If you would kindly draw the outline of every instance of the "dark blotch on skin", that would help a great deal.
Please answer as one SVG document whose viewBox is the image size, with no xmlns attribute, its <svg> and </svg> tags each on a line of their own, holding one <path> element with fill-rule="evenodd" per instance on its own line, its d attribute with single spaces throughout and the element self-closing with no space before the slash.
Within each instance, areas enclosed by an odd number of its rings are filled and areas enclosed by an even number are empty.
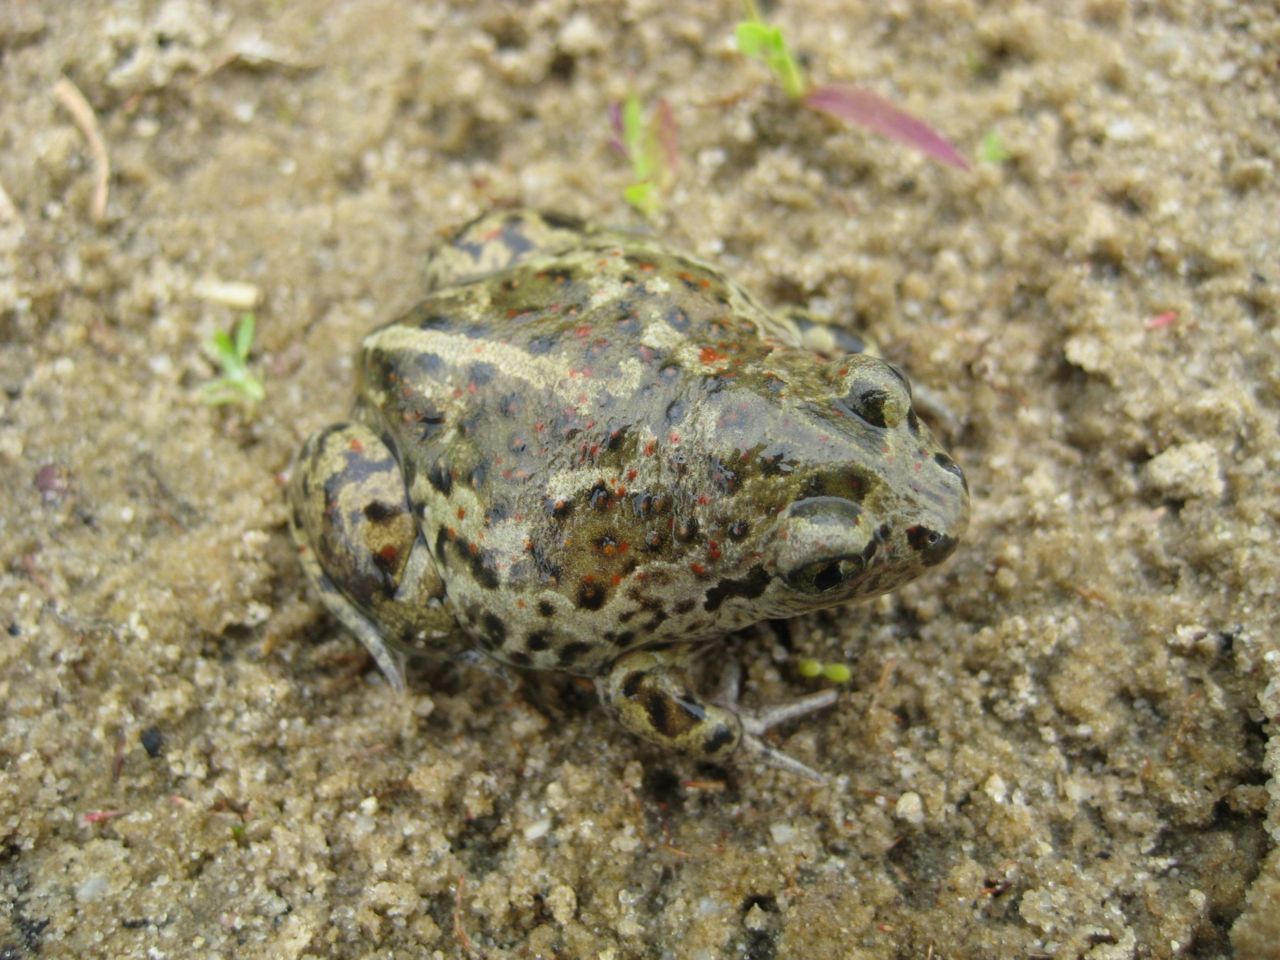
<svg viewBox="0 0 1280 960">
<path fill-rule="evenodd" d="M 576 598 L 577 607 L 588 610 L 599 610 L 604 604 L 607 596 L 607 592 L 603 584 L 593 579 L 584 578 L 579 582 Z"/>
<path fill-rule="evenodd" d="M 555 606 L 550 600 L 543 599 L 538 601 L 537 608 L 539 613 L 544 617 L 552 617 L 555 613 Z"/>
<path fill-rule="evenodd" d="M 628 699 L 634 699 L 639 691 L 644 680 L 645 676 L 645 672 L 637 670 L 629 674 L 624 680 L 621 687 L 623 695 Z"/>
<path fill-rule="evenodd" d="M 541 212 L 541 217 L 546 224 L 554 228 L 580 233 L 585 230 L 585 222 L 580 218 L 558 212 Z"/>
<path fill-rule="evenodd" d="M 734 739 L 734 733 L 728 727 L 721 725 L 710 735 L 706 739 L 703 744 L 703 751 L 709 755 L 714 755 L 726 746 L 732 743 Z"/>
<path fill-rule="evenodd" d="M 498 587 L 499 581 L 493 561 L 491 553 L 485 550 L 480 550 L 473 554 L 470 542 L 460 537 L 454 543 L 456 551 L 460 558 L 469 564 L 473 577 L 478 585 L 486 589 L 494 589 Z"/>
<path fill-rule="evenodd" d="M 736 541 L 742 541 L 747 535 L 749 531 L 749 524 L 745 521 L 740 519 L 735 521 L 728 527 L 727 532 L 730 539 Z"/>
<path fill-rule="evenodd" d="M 444 459 L 440 458 L 435 461 L 427 471 L 427 477 L 432 486 L 444 496 L 449 496 L 452 490 L 452 478 L 450 469 Z"/>
<path fill-rule="evenodd" d="M 610 499 L 610 494 L 608 489 L 603 482 L 597 482 L 590 490 L 587 495 L 590 505 L 597 510 L 602 510 L 608 507 Z"/>
<path fill-rule="evenodd" d="M 484 386 L 490 383 L 497 373 L 496 367 L 491 363 L 484 361 L 479 361 L 471 365 L 469 372 L 470 378 L 477 386 Z"/>
<path fill-rule="evenodd" d="M 571 665 L 576 662 L 579 658 L 589 651 L 591 645 L 585 642 L 577 641 L 567 644 L 564 648 L 559 651 L 559 665 L 563 667 Z"/>
<path fill-rule="evenodd" d="M 549 633 L 545 631 L 536 631 L 528 635 L 526 643 L 527 648 L 531 651 L 537 652 L 541 652 L 550 648 L 551 644 L 551 637 Z"/>
<path fill-rule="evenodd" d="M 668 699 L 663 695 L 650 691 L 646 691 L 646 695 L 640 698 L 641 704 L 647 715 L 651 726 L 656 730 L 664 734 L 669 735 L 670 712 Z"/>
<path fill-rule="evenodd" d="M 734 580 L 723 580 L 707 591 L 704 607 L 707 612 L 713 612 L 721 607 L 726 600 L 735 597 L 750 599 L 757 597 L 768 587 L 769 577 L 762 566 L 757 565 L 750 570 L 745 578 Z"/>
<path fill-rule="evenodd" d="M 547 498 L 544 502 L 544 506 L 549 516 L 558 521 L 563 521 L 572 513 L 573 507 L 573 502 L 567 499 L 551 498 Z"/>
<path fill-rule="evenodd" d="M 562 338 L 558 335 L 554 335 L 548 334 L 531 339 L 528 343 L 526 347 L 527 352 L 533 356 L 542 356 L 553 352 L 562 342 Z"/>
<path fill-rule="evenodd" d="M 423 330 L 449 330 L 453 324 L 449 317 L 439 314 L 428 314 L 419 321 L 419 328 Z"/>
<path fill-rule="evenodd" d="M 381 501 L 373 501 L 366 505 L 363 512 L 366 519 L 375 523 L 384 522 L 397 516 L 403 512 L 399 506 Z"/>
<path fill-rule="evenodd" d="M 425 409 L 418 417 L 417 422 L 420 428 L 420 439 L 426 440 L 433 436 L 443 428 L 445 421 L 444 414 L 434 408 Z"/>
<path fill-rule="evenodd" d="M 497 645 L 501 645 L 506 639 L 506 627 L 503 621 L 495 613 L 490 612 L 485 614 L 483 620 L 484 629 L 487 634 Z"/>
</svg>

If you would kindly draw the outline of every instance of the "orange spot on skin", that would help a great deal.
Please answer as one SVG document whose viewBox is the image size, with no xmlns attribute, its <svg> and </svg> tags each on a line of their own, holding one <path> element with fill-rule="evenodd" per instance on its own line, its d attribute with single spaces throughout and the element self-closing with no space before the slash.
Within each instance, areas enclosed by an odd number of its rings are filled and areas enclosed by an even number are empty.
<svg viewBox="0 0 1280 960">
<path fill-rule="evenodd" d="M 1178 312 L 1174 310 L 1170 310 L 1144 320 L 1143 325 L 1144 329 L 1149 331 L 1169 328 L 1177 322 L 1179 316 Z"/>
<path fill-rule="evenodd" d="M 711 539 L 708 543 L 708 555 L 711 560 L 719 560 L 722 555 L 721 550 L 717 542 Z"/>
<path fill-rule="evenodd" d="M 349 443 L 349 449 L 353 452 L 359 454 L 363 454 L 365 449 L 363 444 L 358 438 L 352 438 Z"/>
<path fill-rule="evenodd" d="M 381 560 L 387 563 L 394 563 L 398 557 L 399 551 L 393 545 L 386 545 L 379 549 L 378 554 Z"/>
<path fill-rule="evenodd" d="M 629 482 L 635 480 L 638 474 L 636 469 L 632 468 L 627 471 L 627 479 Z"/>
<path fill-rule="evenodd" d="M 461 520 L 465 519 L 466 513 L 465 507 L 458 507 L 456 515 L 457 515 L 457 519 Z"/>
<path fill-rule="evenodd" d="M 623 578 L 621 574 L 614 574 L 611 578 L 611 582 L 613 586 L 617 586 L 621 584 Z"/>
<path fill-rule="evenodd" d="M 700 362 L 708 365 L 721 362 L 728 359 L 726 355 L 717 351 L 710 347 L 703 347 L 700 351 L 699 356 Z"/>
<path fill-rule="evenodd" d="M 652 456 L 656 449 L 656 440 L 650 440 L 645 443 L 643 451 L 645 456 Z"/>
<path fill-rule="evenodd" d="M 702 577 L 706 575 L 706 567 L 701 563 L 696 561 L 690 564 L 690 568 L 695 576 Z"/>
</svg>

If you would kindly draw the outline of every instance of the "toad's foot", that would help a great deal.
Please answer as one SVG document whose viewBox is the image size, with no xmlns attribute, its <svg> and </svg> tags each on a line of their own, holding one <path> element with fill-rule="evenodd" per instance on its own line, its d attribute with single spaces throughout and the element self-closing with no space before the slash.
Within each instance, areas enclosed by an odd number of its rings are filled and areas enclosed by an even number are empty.
<svg viewBox="0 0 1280 960">
<path fill-rule="evenodd" d="M 834 704 L 837 694 L 831 689 L 759 711 L 748 711 L 737 706 L 737 677 L 729 673 L 712 701 L 702 699 L 690 689 L 683 668 L 686 658 L 677 651 L 639 651 L 621 656 L 606 675 L 596 680 L 598 692 L 607 710 L 630 732 L 658 745 L 715 761 L 725 760 L 737 752 L 758 757 L 773 765 L 822 784 L 827 778 L 767 743 L 762 734 L 776 725 Z"/>
<path fill-rule="evenodd" d="M 837 698 L 836 690 L 824 690 L 781 704 L 755 711 L 748 711 L 738 706 L 741 674 L 741 668 L 736 660 L 730 660 L 723 671 L 718 688 L 712 699 L 715 703 L 736 714 L 742 725 L 743 734 L 741 748 L 751 754 L 756 755 L 771 765 L 820 783 L 827 782 L 825 776 L 767 743 L 761 735 L 768 730 L 791 720 L 833 705 Z"/>
</svg>

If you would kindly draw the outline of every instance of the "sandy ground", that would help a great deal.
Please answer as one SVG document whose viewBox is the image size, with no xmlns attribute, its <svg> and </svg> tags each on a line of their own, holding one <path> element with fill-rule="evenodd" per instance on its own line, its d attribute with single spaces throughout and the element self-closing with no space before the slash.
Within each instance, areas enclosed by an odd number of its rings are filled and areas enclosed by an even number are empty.
<svg viewBox="0 0 1280 960">
<path fill-rule="evenodd" d="M 787 2 L 772 10 L 817 79 L 862 83 L 927 118 L 971 155 L 993 133 L 1008 156 L 961 172 L 792 108 L 731 45 L 737 4 L 597 3 L 45 2 L 0 3 L 0 705 L 0 958 L 181 957 L 1141 958 L 1280 957 L 1280 546 L 1280 335 L 1276 321 L 1280 269 L 1280 12 L 1266 2 Z M 950 445 L 974 488 L 968 541 L 944 567 L 890 597 L 744 640 L 748 700 L 775 701 L 815 687 L 793 669 L 797 655 L 850 663 L 854 674 L 831 713 L 784 731 L 786 749 L 833 775 L 826 788 L 749 766 L 713 770 L 657 753 L 626 737 L 572 684 L 420 666 L 401 700 L 305 589 L 284 525 L 280 480 L 303 436 L 348 407 L 357 338 L 420 295 L 424 259 L 443 229 L 496 204 L 526 203 L 619 224 L 639 222 L 621 199 L 629 172 L 608 147 L 607 105 L 629 93 L 669 99 L 680 128 L 680 166 L 653 229 L 721 265 L 772 303 L 809 305 L 865 330 L 960 417 Z M 252 285 L 260 295 L 254 361 L 268 392 L 256 415 L 202 405 L 196 393 L 215 373 L 199 345 L 241 313 L 215 281 Z M 94 221 L 94 155 L 54 88 L 66 76 L 94 110 L 112 164 L 105 215 Z"/>
</svg>

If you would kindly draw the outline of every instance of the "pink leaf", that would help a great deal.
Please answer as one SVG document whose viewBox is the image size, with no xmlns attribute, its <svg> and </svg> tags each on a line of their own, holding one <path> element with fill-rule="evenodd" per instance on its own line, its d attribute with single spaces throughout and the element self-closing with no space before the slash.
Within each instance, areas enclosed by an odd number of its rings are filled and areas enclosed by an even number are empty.
<svg viewBox="0 0 1280 960">
<path fill-rule="evenodd" d="M 613 149 L 624 159 L 629 159 L 627 150 L 623 140 L 622 103 L 615 101 L 609 103 L 608 109 L 610 126 L 614 134 L 608 142 L 609 147 Z"/>
<path fill-rule="evenodd" d="M 675 170 L 679 161 L 678 147 L 679 133 L 674 114 L 669 102 L 664 98 L 660 98 L 657 102 L 655 110 L 655 118 L 656 136 L 664 155 L 667 171 L 671 172 Z"/>
<path fill-rule="evenodd" d="M 803 99 L 804 104 L 812 109 L 862 127 L 919 150 L 942 163 L 962 169 L 968 169 L 968 163 L 953 144 L 922 121 L 898 108 L 882 97 L 868 90 L 842 85 L 827 85 L 813 88 Z"/>
</svg>

